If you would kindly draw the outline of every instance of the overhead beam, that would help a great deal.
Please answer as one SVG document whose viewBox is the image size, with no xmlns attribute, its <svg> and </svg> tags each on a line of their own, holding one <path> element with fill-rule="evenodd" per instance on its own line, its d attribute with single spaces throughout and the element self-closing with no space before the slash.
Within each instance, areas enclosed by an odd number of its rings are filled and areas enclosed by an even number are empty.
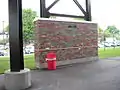
<svg viewBox="0 0 120 90">
<path fill-rule="evenodd" d="M 91 11 L 91 4 L 90 0 L 86 0 L 86 11 L 85 20 L 87 21 L 91 21 L 92 20 Z"/>
<path fill-rule="evenodd" d="M 86 13 L 82 6 L 81 6 L 77 0 L 73 0 L 74 2 L 82 12 L 85 16 L 86 14 Z"/>
<path fill-rule="evenodd" d="M 85 1 L 86 6 L 86 10 L 82 7 L 78 1 L 79 0 L 73 0 L 74 2 L 82 12 L 84 15 L 85 16 L 79 16 L 71 15 L 61 14 L 53 13 L 49 13 L 49 10 L 59 1 L 61 0 L 55 0 L 47 9 L 45 5 L 46 5 L 45 2 L 47 0 L 40 0 L 40 17 L 48 18 L 51 16 L 49 15 L 55 16 L 68 17 L 79 18 L 83 18 L 87 21 L 91 21 L 92 20 L 91 15 L 91 4 L 90 0 L 85 0 L 86 2 Z"/>
<path fill-rule="evenodd" d="M 13 72 L 19 72 L 19 71 L 24 69 L 24 65 L 23 52 L 23 44 L 22 29 L 22 0 L 8 0 L 9 16 L 9 34 L 10 50 L 10 70 Z"/>
<path fill-rule="evenodd" d="M 48 11 L 59 1 L 61 0 L 56 0 L 47 8 L 47 12 Z"/>
<path fill-rule="evenodd" d="M 54 13 L 50 13 L 51 16 L 57 16 L 66 17 L 79 18 L 84 18 L 84 16 L 80 16 L 72 15 L 60 14 Z"/>
</svg>

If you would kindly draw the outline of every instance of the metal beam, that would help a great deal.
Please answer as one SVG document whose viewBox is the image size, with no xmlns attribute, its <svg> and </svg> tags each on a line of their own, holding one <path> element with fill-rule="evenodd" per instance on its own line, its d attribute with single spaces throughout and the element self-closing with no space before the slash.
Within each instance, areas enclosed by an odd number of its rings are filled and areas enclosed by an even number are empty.
<svg viewBox="0 0 120 90">
<path fill-rule="evenodd" d="M 56 0 L 47 8 L 47 12 L 48 11 L 59 1 L 61 0 Z"/>
<path fill-rule="evenodd" d="M 81 6 L 77 0 L 73 0 L 76 5 L 77 5 L 84 15 L 86 15 L 86 13 L 82 6 Z"/>
<path fill-rule="evenodd" d="M 50 17 L 49 14 L 46 9 L 46 5 L 45 0 L 40 0 L 40 17 L 49 18 Z"/>
<path fill-rule="evenodd" d="M 66 17 L 79 18 L 84 18 L 84 16 L 80 16 L 70 15 L 62 14 L 50 13 L 51 16 L 57 16 Z"/>
<path fill-rule="evenodd" d="M 12 72 L 19 72 L 19 71 L 24 69 L 24 65 L 23 54 L 23 45 L 22 30 L 22 0 L 8 0 L 9 14 L 9 34 L 10 50 L 10 68 Z"/>
<path fill-rule="evenodd" d="M 85 16 L 79 16 L 71 15 L 61 14 L 53 13 L 49 13 L 49 10 L 59 1 L 61 0 L 56 0 L 47 8 L 46 9 L 45 2 L 47 0 L 40 0 L 40 14 L 41 12 L 40 17 L 48 18 L 51 16 L 49 15 L 56 16 L 68 17 L 79 18 L 83 18 L 87 21 L 91 21 L 92 20 L 91 15 L 91 4 L 90 0 L 85 0 L 86 2 L 85 1 L 86 6 L 86 10 L 83 9 L 83 8 L 78 1 L 79 0 L 73 0 L 74 2 L 82 12 L 84 15 Z"/>
<path fill-rule="evenodd" d="M 86 11 L 85 20 L 87 21 L 91 21 L 92 20 L 91 11 L 91 4 L 90 0 L 86 0 Z"/>
</svg>

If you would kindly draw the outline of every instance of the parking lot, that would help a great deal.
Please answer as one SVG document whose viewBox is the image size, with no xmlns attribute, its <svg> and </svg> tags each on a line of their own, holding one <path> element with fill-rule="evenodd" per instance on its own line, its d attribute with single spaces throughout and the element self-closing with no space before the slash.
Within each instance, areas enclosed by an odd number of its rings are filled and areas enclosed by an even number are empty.
<svg viewBox="0 0 120 90">
<path fill-rule="evenodd" d="M 9 56 L 10 51 L 9 46 L 10 45 L 0 45 L 0 56 Z M 32 45 L 28 45 L 24 47 L 23 48 L 23 53 L 26 54 L 30 54 L 34 53 L 34 46 Z"/>
<path fill-rule="evenodd" d="M 116 47 L 120 46 L 120 42 L 100 42 L 102 43 L 98 43 L 98 47 L 100 48 L 107 47 Z"/>
</svg>

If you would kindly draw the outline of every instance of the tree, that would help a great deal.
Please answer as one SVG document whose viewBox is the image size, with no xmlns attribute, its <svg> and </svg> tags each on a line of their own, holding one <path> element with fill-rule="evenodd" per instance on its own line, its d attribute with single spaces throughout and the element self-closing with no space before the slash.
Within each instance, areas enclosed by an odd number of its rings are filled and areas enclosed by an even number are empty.
<svg viewBox="0 0 120 90">
<path fill-rule="evenodd" d="M 5 27 L 5 32 L 9 32 L 9 25 Z"/>
<path fill-rule="evenodd" d="M 108 26 L 107 29 L 112 35 L 118 34 L 119 32 L 119 30 L 114 26 Z"/>
<path fill-rule="evenodd" d="M 108 32 L 112 35 L 113 39 L 113 43 L 115 44 L 115 36 L 119 34 L 120 31 L 114 26 L 108 26 L 107 29 Z M 114 46 L 115 49 L 115 45 Z"/>
<path fill-rule="evenodd" d="M 103 29 L 99 27 L 98 30 L 98 34 L 99 34 L 103 33 Z"/>
<path fill-rule="evenodd" d="M 33 34 L 34 30 L 33 32 L 34 25 L 33 20 L 37 17 L 37 13 L 36 12 L 31 10 L 32 9 L 23 9 L 23 39 L 25 44 L 30 42 L 30 40 L 33 40 L 33 36 L 34 32 Z"/>
<path fill-rule="evenodd" d="M 110 35 L 110 33 L 109 32 L 105 30 L 105 31 L 101 28 L 99 26 L 98 31 L 98 35 L 100 42 L 105 41 L 107 36 L 108 38 Z"/>
<path fill-rule="evenodd" d="M 107 37 L 111 37 L 111 33 L 107 30 L 104 31 L 104 36 Z"/>
<path fill-rule="evenodd" d="M 23 23 L 23 39 L 25 44 L 30 42 L 30 40 L 33 40 L 33 36 L 34 32 L 33 34 L 34 30 L 33 32 L 34 25 L 33 20 L 37 17 L 37 13 L 36 12 L 31 10 L 32 9 L 23 9 L 22 13 L 23 11 L 22 15 Z M 5 29 L 6 32 L 9 32 L 9 24 Z"/>
<path fill-rule="evenodd" d="M 113 38 L 114 41 L 115 35 L 118 35 L 120 31 L 114 26 L 108 26 L 106 30 L 106 32 L 110 33 Z"/>
<path fill-rule="evenodd" d="M 98 30 L 98 34 L 99 42 L 102 42 L 103 41 L 103 37 L 104 37 L 102 28 L 99 27 Z"/>
</svg>

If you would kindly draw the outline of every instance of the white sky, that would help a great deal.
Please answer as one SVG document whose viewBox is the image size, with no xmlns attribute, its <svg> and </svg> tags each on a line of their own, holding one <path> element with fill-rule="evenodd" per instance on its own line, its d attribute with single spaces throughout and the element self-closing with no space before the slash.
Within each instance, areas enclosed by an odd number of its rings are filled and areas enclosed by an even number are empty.
<svg viewBox="0 0 120 90">
<path fill-rule="evenodd" d="M 120 9 L 119 11 L 120 7 L 120 0 L 91 0 L 92 4 L 92 13 L 93 21 L 98 22 L 100 26 L 104 29 L 106 28 L 106 26 L 110 25 L 114 25 L 120 29 Z M 69 14 L 78 15 L 82 15 L 82 14 L 78 8 L 72 1 L 73 0 L 59 0 L 61 1 L 57 3 L 56 6 L 53 7 L 53 9 L 51 9 L 51 12 L 62 13 Z M 0 3 L 0 31 L 1 31 L 3 27 L 2 26 L 2 21 L 5 21 L 5 25 L 7 24 L 8 20 L 8 3 L 7 1 L 9 0 L 1 0 Z M 39 16 L 39 0 L 22 0 L 23 2 L 23 8 L 31 8 L 33 10 L 37 11 L 37 12 Z M 85 8 L 84 5 L 84 1 L 86 0 L 77 0 L 81 2 L 79 3 L 82 4 L 83 8 Z M 53 1 L 55 0 L 46 0 L 47 2 L 47 6 Z"/>
</svg>

